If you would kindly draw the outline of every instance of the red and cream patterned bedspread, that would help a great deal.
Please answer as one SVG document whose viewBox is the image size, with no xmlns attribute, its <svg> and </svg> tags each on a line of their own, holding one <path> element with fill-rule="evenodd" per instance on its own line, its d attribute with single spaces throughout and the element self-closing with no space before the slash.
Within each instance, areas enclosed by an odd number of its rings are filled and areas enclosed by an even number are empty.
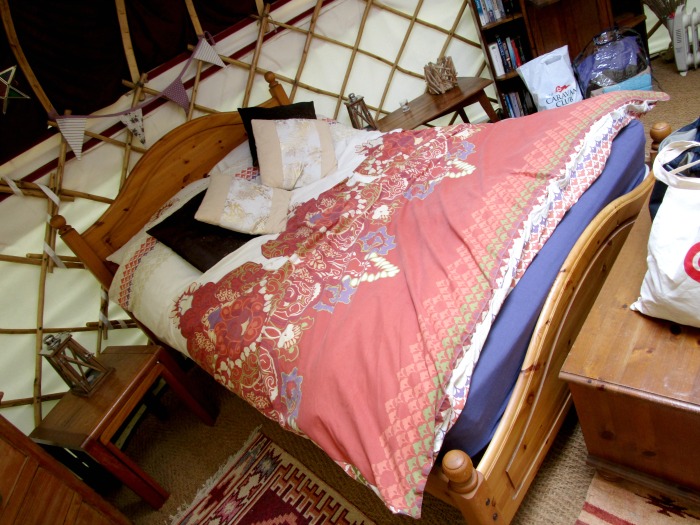
<svg viewBox="0 0 700 525">
<path fill-rule="evenodd" d="M 195 281 L 172 307 L 189 355 L 220 382 L 273 420 L 310 438 L 352 476 L 370 485 L 393 511 L 419 517 L 424 485 L 445 433 L 460 413 L 468 394 L 471 374 L 492 321 L 507 294 L 566 211 L 602 171 L 614 136 L 629 120 L 646 111 L 665 95 L 646 92 L 616 92 L 569 106 L 495 124 L 463 125 L 374 135 L 355 152 L 364 158 L 352 177 L 295 209 L 286 231 L 263 245 L 261 254 L 277 263 L 266 269 L 258 262 L 246 262 L 215 282 Z"/>
</svg>

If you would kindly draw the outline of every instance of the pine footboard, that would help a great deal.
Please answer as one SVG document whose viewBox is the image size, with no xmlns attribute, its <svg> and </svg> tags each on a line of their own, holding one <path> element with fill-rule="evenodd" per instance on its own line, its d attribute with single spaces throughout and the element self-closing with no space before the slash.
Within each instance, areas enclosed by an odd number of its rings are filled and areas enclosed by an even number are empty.
<svg viewBox="0 0 700 525">
<path fill-rule="evenodd" d="M 448 452 L 440 465 L 435 465 L 425 490 L 442 500 L 458 508 L 469 525 L 506 524 L 511 522 L 553 442 L 572 404 L 568 387 L 557 375 L 641 209 L 646 204 L 655 178 L 650 175 L 634 190 L 609 204 L 587 228 L 564 263 L 553 286 L 540 316 L 512 396 L 497 431 L 476 467 L 467 454 L 456 449 Z M 658 144 L 672 131 L 667 123 L 658 123 L 651 128 L 652 156 L 658 149 Z"/>
</svg>

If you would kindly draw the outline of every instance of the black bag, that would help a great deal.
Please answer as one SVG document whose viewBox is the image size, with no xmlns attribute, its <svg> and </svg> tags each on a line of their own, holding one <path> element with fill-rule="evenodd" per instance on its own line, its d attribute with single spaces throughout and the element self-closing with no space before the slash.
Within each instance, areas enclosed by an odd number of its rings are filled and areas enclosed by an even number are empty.
<svg viewBox="0 0 700 525">
<path fill-rule="evenodd" d="M 681 128 L 673 132 L 667 138 L 663 140 L 659 146 L 659 151 L 665 147 L 668 143 L 678 141 L 695 141 L 700 142 L 700 116 L 696 121 Z M 667 186 L 662 182 L 657 180 L 652 190 L 649 205 L 650 215 L 653 220 L 666 192 Z M 670 170 L 694 161 L 700 158 L 700 147 L 696 147 L 688 150 L 671 161 L 665 164 L 666 168 Z M 700 165 L 696 165 L 687 169 L 683 174 L 694 177 L 700 177 Z"/>
</svg>

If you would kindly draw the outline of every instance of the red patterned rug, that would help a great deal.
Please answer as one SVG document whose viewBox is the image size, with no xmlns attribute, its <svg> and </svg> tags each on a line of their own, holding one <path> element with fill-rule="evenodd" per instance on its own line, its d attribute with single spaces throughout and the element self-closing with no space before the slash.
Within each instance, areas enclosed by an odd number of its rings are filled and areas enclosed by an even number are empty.
<svg viewBox="0 0 700 525">
<path fill-rule="evenodd" d="M 218 473 L 208 481 L 188 507 L 181 510 L 172 520 L 171 525 L 217 524 L 276 525 L 328 524 L 351 525 L 371 525 L 375 524 L 355 507 L 265 435 L 256 430 L 241 450 L 228 460 Z"/>
<path fill-rule="evenodd" d="M 575 525 L 700 525 L 700 502 L 682 499 L 668 496 L 657 491 L 624 480 L 608 481 L 596 473 L 589 489 L 583 509 Z"/>
</svg>

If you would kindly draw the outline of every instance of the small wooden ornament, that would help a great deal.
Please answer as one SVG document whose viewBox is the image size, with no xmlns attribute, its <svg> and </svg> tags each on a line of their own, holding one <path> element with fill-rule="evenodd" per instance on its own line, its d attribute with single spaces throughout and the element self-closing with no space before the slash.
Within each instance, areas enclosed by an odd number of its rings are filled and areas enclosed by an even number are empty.
<svg viewBox="0 0 700 525">
<path fill-rule="evenodd" d="M 56 335 L 49 335 L 44 338 L 44 349 L 39 353 L 45 357 L 70 388 L 71 392 L 79 396 L 88 397 L 94 392 L 102 381 L 113 369 L 106 367 L 99 362 L 92 353 L 73 340 L 71 334 L 64 333 Z"/>
<path fill-rule="evenodd" d="M 424 68 L 424 73 L 427 86 L 427 91 L 432 94 L 442 94 L 451 89 L 457 86 L 457 74 L 451 57 L 447 56 L 438 59 L 437 63 L 430 62 Z"/>
</svg>

